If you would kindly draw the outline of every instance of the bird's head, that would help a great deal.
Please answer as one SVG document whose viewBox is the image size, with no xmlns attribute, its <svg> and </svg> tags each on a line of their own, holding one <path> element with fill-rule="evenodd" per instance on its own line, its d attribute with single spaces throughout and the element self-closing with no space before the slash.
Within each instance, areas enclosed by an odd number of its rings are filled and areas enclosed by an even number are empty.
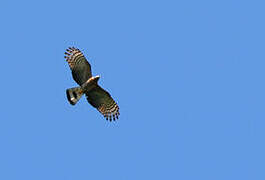
<svg viewBox="0 0 265 180">
<path fill-rule="evenodd" d="M 98 81 L 100 77 L 99 75 L 96 76 L 91 78 L 93 78 L 93 81 L 98 82 Z"/>
<path fill-rule="evenodd" d="M 99 80 L 100 76 L 95 76 L 90 78 L 85 82 L 85 83 L 81 85 L 81 88 L 85 91 L 89 91 L 90 89 L 91 87 L 92 89 L 93 85 L 97 84 L 98 80 Z"/>
</svg>

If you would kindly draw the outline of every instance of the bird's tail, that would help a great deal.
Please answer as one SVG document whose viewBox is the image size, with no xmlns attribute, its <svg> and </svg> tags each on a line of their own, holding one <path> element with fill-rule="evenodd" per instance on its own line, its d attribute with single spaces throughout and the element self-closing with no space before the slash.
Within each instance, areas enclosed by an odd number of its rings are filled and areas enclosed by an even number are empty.
<svg viewBox="0 0 265 180">
<path fill-rule="evenodd" d="M 83 94 L 82 88 L 80 87 L 76 87 L 74 88 L 70 88 L 66 90 L 66 92 L 67 98 L 69 102 L 71 105 L 75 105 L 79 100 L 82 96 Z"/>
</svg>

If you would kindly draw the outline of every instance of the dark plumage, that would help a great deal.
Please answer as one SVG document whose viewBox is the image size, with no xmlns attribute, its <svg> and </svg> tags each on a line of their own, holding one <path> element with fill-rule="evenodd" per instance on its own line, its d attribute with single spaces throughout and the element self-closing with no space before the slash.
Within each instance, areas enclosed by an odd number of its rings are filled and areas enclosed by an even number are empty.
<svg viewBox="0 0 265 180">
<path fill-rule="evenodd" d="M 84 93 L 87 99 L 90 104 L 94 107 L 102 114 L 103 114 L 106 119 L 111 121 L 118 119 L 119 115 L 120 115 L 118 106 L 109 93 L 98 85 L 99 76 L 92 77 L 91 69 L 90 65 L 80 50 L 73 47 L 69 47 L 65 53 L 66 62 L 67 61 L 72 72 L 73 79 L 81 86 L 79 87 L 71 88 L 66 90 L 67 98 L 71 105 L 75 105 Z"/>
</svg>

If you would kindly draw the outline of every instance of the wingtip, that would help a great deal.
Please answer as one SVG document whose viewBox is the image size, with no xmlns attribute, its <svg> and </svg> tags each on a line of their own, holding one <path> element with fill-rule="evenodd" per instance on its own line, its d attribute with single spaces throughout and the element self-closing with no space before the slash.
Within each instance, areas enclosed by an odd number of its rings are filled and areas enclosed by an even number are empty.
<svg viewBox="0 0 265 180">
<path fill-rule="evenodd" d="M 120 113 L 118 112 L 114 113 L 116 114 L 108 114 L 104 115 L 104 117 L 106 120 L 111 122 L 114 121 L 118 120 L 119 118 Z"/>
</svg>

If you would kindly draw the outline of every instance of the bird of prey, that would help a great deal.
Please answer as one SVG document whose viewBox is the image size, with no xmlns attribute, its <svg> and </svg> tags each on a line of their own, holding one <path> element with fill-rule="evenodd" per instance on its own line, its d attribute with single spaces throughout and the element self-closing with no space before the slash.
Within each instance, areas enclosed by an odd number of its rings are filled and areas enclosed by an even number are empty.
<svg viewBox="0 0 265 180">
<path fill-rule="evenodd" d="M 98 84 L 99 76 L 92 77 L 91 68 L 90 64 L 86 59 L 82 52 L 78 49 L 73 47 L 69 47 L 65 53 L 65 57 L 72 72 L 72 76 L 73 78 L 79 86 L 79 87 L 70 88 L 66 90 L 67 99 L 71 105 L 75 105 L 79 100 L 83 94 L 85 94 L 88 102 L 94 107 L 108 120 L 112 121 L 118 119 L 119 115 L 120 115 L 119 111 L 119 107 L 108 92 L 102 88 Z"/>
</svg>

